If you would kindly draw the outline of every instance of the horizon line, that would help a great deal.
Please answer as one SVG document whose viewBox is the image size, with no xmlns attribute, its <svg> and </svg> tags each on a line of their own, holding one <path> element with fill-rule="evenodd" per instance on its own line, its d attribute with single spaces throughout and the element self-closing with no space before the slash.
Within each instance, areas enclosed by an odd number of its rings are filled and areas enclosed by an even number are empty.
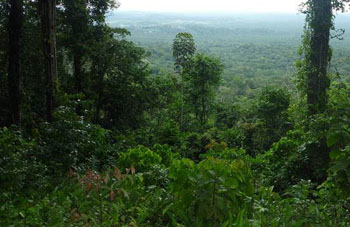
<svg viewBox="0 0 350 227">
<path fill-rule="evenodd" d="M 205 13 L 220 13 L 224 14 L 235 13 L 250 14 L 254 13 L 271 14 L 293 14 L 297 15 L 298 14 L 303 14 L 299 11 L 294 11 L 296 12 L 288 11 L 245 11 L 225 10 L 185 10 L 181 11 L 177 10 L 151 10 L 131 9 L 122 9 L 121 8 L 113 10 L 113 12 L 131 12 L 150 13 L 183 13 L 181 14 L 188 13 L 198 13 L 196 14 Z"/>
</svg>

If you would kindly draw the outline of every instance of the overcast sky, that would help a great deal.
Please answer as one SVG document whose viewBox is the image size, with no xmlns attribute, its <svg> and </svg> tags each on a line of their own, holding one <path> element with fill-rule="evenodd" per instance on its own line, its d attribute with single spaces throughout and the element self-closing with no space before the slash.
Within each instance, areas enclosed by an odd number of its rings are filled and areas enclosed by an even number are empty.
<svg viewBox="0 0 350 227">
<path fill-rule="evenodd" d="M 220 11 L 233 12 L 281 12 L 297 13 L 299 4 L 304 0 L 119 0 L 122 4 L 120 10 L 152 11 L 175 12 L 184 12 L 188 11 L 195 12 Z"/>
</svg>

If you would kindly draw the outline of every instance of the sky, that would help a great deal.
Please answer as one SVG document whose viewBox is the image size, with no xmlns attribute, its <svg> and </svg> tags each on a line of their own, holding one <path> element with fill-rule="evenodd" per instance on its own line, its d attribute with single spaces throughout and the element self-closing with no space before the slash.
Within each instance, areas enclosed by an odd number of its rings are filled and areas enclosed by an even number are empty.
<svg viewBox="0 0 350 227">
<path fill-rule="evenodd" d="M 264 12 L 297 13 L 299 4 L 303 2 L 303 0 L 119 0 L 122 4 L 119 10 L 132 11 L 145 11 L 168 12 L 210 12 L 208 11 L 217 12 Z"/>
</svg>

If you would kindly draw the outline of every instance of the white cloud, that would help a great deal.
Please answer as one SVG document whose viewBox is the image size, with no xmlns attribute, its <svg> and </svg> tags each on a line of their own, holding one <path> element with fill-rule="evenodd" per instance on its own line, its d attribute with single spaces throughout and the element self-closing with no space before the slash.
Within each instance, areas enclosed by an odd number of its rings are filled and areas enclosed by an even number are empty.
<svg viewBox="0 0 350 227">
<path fill-rule="evenodd" d="M 120 8 L 122 10 L 152 11 L 167 11 L 172 12 L 193 11 L 197 12 L 204 11 L 229 11 L 236 12 L 234 11 L 245 12 L 297 12 L 299 4 L 303 2 L 303 0 L 119 0 L 122 4 Z"/>
</svg>

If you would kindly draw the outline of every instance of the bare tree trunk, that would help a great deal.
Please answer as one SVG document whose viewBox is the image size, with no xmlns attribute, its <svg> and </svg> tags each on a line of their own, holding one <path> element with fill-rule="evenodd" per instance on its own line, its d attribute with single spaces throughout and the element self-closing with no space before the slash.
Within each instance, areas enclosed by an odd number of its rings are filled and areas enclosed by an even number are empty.
<svg viewBox="0 0 350 227">
<path fill-rule="evenodd" d="M 9 39 L 9 54 L 8 77 L 8 83 L 9 105 L 9 120 L 10 124 L 20 125 L 21 118 L 20 111 L 20 103 L 21 105 L 20 96 L 21 89 L 20 86 L 20 38 L 22 30 L 23 20 L 23 0 L 9 0 L 10 8 L 8 29 Z"/>
<path fill-rule="evenodd" d="M 50 122 L 52 121 L 52 111 L 54 107 L 55 88 L 57 80 L 57 64 L 56 41 L 56 0 L 39 0 L 40 7 L 41 21 L 43 41 L 43 47 L 45 59 L 46 86 L 46 111 L 47 121 Z"/>
</svg>

